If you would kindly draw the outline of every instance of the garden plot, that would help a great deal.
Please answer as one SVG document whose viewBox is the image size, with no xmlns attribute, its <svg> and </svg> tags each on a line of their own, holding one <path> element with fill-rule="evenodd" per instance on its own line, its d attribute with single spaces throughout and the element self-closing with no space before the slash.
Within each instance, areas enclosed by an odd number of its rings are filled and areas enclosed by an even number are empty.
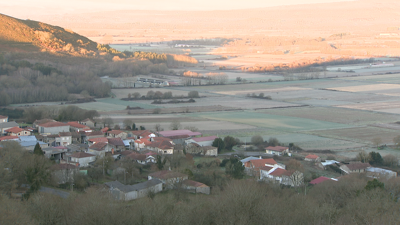
<svg viewBox="0 0 400 225">
<path fill-rule="evenodd" d="M 325 137 L 338 139 L 358 142 L 371 143 L 374 138 L 379 138 L 382 140 L 382 144 L 388 144 L 393 143 L 393 138 L 399 135 L 398 131 L 394 130 L 375 127 L 367 126 L 369 127 L 359 127 L 340 129 L 336 129 L 326 130 L 315 132 L 309 132 L 312 134 L 319 135 Z"/>
<path fill-rule="evenodd" d="M 381 75 L 363 76 L 353 77 L 339 78 L 341 79 L 351 81 L 364 81 L 378 83 L 379 83 L 400 84 L 400 74 L 387 74 L 389 75 L 384 74 L 386 75 Z"/>
<path fill-rule="evenodd" d="M 349 125 L 315 120 L 284 116 L 272 115 L 261 113 L 246 111 L 241 112 L 231 112 L 209 113 L 195 114 L 198 116 L 209 119 L 220 121 L 226 121 L 249 125 L 254 126 L 275 129 L 279 131 L 292 132 L 304 131 L 311 130 L 318 130 L 340 128 L 345 128 L 350 127 Z"/>
<path fill-rule="evenodd" d="M 396 89 L 400 90 L 400 85 L 398 84 L 373 84 L 369 85 L 364 85 L 352 86 L 342 87 L 326 88 L 329 90 L 341 91 L 348 92 L 370 92 L 374 93 L 377 91 L 387 90 Z"/>
<path fill-rule="evenodd" d="M 400 116 L 380 113 L 376 113 L 342 108 L 330 107 L 295 107 L 297 108 L 274 109 L 269 109 L 257 111 L 263 113 L 282 116 L 287 116 L 324 121 L 336 123 L 356 125 L 365 125 L 379 123 L 387 123 L 400 120 Z"/>
</svg>

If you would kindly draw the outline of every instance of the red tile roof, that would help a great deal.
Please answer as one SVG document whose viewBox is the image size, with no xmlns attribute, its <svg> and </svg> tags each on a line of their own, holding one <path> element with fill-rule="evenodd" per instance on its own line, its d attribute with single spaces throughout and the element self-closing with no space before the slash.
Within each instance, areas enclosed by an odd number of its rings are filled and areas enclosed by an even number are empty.
<svg viewBox="0 0 400 225">
<path fill-rule="evenodd" d="M 290 172 L 284 169 L 278 168 L 276 169 L 272 172 L 268 175 L 270 175 L 278 177 L 281 177 L 283 175 L 289 175 L 289 173 L 291 174 Z"/>
<path fill-rule="evenodd" d="M 125 146 L 125 145 L 121 138 L 108 138 L 108 143 L 115 146 Z"/>
<path fill-rule="evenodd" d="M 105 150 L 105 148 L 107 145 L 107 143 L 103 142 L 96 142 L 96 143 L 90 146 L 89 149 L 99 151 Z"/>
<path fill-rule="evenodd" d="M 135 143 L 142 144 L 146 145 L 146 146 L 152 143 L 150 142 L 152 141 L 150 141 L 146 139 L 142 138 L 143 139 L 139 139 L 135 140 Z"/>
<path fill-rule="evenodd" d="M 69 125 L 64 123 L 58 122 L 49 122 L 42 124 L 38 124 L 38 126 L 43 127 L 49 127 L 47 128 L 52 127 L 56 127 L 65 126 L 69 126 Z"/>
<path fill-rule="evenodd" d="M 101 128 L 101 132 L 106 133 L 109 129 L 110 128 L 106 127 L 102 129 Z"/>
<path fill-rule="evenodd" d="M 312 154 L 307 155 L 305 158 L 310 159 L 318 159 L 319 157 L 319 156 Z"/>
<path fill-rule="evenodd" d="M 171 149 L 175 146 L 168 141 L 164 140 L 160 141 L 154 141 L 152 142 L 148 145 L 145 146 L 152 147 L 160 149 Z"/>
<path fill-rule="evenodd" d="M 100 131 L 94 131 L 86 133 L 86 136 L 98 136 L 103 135 L 104 137 L 104 133 Z"/>
<path fill-rule="evenodd" d="M 0 141 L 8 140 L 17 139 L 18 139 L 18 136 L 2 136 L 4 137 L 0 137 Z"/>
<path fill-rule="evenodd" d="M 147 130 L 139 130 L 135 131 L 131 131 L 132 134 L 136 136 L 141 136 L 145 138 L 152 134 L 153 134 L 153 133 Z"/>
<path fill-rule="evenodd" d="M 311 184 L 318 184 L 323 182 L 327 180 L 332 180 L 332 179 L 322 176 L 320 177 L 315 179 L 309 182 Z"/>
<path fill-rule="evenodd" d="M 75 153 L 71 155 L 70 156 L 70 157 L 77 158 L 81 158 L 92 157 L 96 155 L 89 154 L 84 152 L 78 152 L 76 153 Z"/>
<path fill-rule="evenodd" d="M 108 143 L 108 139 L 105 137 L 101 137 L 97 138 L 92 138 L 87 141 L 95 143 L 100 142 L 104 142 Z"/>
<path fill-rule="evenodd" d="M 13 127 L 11 128 L 10 128 L 6 130 L 5 131 L 5 132 L 10 133 L 18 133 L 22 131 L 24 131 L 24 129 L 17 127 Z"/>
<path fill-rule="evenodd" d="M 272 165 L 278 164 L 277 163 L 273 158 L 270 158 L 266 159 L 257 159 L 248 161 L 255 167 L 253 168 L 261 168 L 265 166 L 265 164 Z"/>
<path fill-rule="evenodd" d="M 91 129 L 87 126 L 74 121 L 66 123 L 72 127 L 84 129 L 84 128 Z"/>
<path fill-rule="evenodd" d="M 274 146 L 270 146 L 265 148 L 267 150 L 273 151 L 282 152 L 288 149 L 288 147 L 278 146 L 272 147 Z"/>
<path fill-rule="evenodd" d="M 263 167 L 261 167 L 260 170 L 267 171 L 269 171 L 275 167 L 265 166 Z"/>
</svg>

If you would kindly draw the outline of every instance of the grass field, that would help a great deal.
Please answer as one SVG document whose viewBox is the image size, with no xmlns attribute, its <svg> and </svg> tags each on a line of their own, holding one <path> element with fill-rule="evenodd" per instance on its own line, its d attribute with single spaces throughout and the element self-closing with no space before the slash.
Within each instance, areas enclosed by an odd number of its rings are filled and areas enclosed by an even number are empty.
<svg viewBox="0 0 400 225">
<path fill-rule="evenodd" d="M 244 111 L 242 112 L 230 112 L 212 113 L 196 114 L 198 116 L 209 119 L 221 121 L 226 121 L 255 126 L 279 130 L 284 131 L 293 132 L 309 130 L 331 129 L 338 128 L 343 128 L 350 127 L 349 125 L 315 120 L 292 117 L 275 115 L 271 115 L 263 113 L 259 113 L 251 111 Z"/>
</svg>

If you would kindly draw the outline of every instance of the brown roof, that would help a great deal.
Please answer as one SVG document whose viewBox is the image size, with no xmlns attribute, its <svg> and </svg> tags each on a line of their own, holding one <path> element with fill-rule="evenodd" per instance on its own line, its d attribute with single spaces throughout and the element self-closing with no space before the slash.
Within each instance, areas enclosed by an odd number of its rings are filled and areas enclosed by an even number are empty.
<svg viewBox="0 0 400 225">
<path fill-rule="evenodd" d="M 310 159 L 315 159 L 319 158 L 319 156 L 312 154 L 307 155 L 305 158 Z"/>
<path fill-rule="evenodd" d="M 281 177 L 283 175 L 288 175 L 292 174 L 288 171 L 284 169 L 278 168 L 276 169 L 272 172 L 271 171 L 270 175 L 275 176 Z"/>
<path fill-rule="evenodd" d="M 372 166 L 368 163 L 352 163 L 345 165 L 351 170 L 356 170 L 365 169 L 369 167 L 370 167 Z"/>
<path fill-rule="evenodd" d="M 154 141 L 152 142 L 148 145 L 146 146 L 162 149 L 171 149 L 175 146 L 168 141 L 164 140 L 161 141 Z"/>
<path fill-rule="evenodd" d="M 125 145 L 121 138 L 108 138 L 108 143 L 115 146 L 125 146 Z"/>
<path fill-rule="evenodd" d="M 124 133 L 124 131 L 118 130 L 111 130 L 113 131 L 109 131 L 106 133 L 117 135 L 123 133 Z"/>
<path fill-rule="evenodd" d="M 191 180 L 184 180 L 182 183 L 187 186 L 200 187 L 208 187 L 208 186 L 202 183 Z"/>
<path fill-rule="evenodd" d="M 120 154 L 124 156 L 130 155 L 131 154 L 135 152 L 128 150 L 125 151 L 122 151 Z"/>
<path fill-rule="evenodd" d="M 76 132 L 71 132 L 72 139 L 73 138 L 81 138 L 82 137 L 80 133 Z"/>
<path fill-rule="evenodd" d="M 267 150 L 268 150 L 280 152 L 284 151 L 288 149 L 288 147 L 278 146 L 272 147 L 274 146 L 270 146 L 265 148 Z"/>
<path fill-rule="evenodd" d="M 35 120 L 34 123 L 37 124 L 42 124 L 50 122 L 58 122 L 52 119 L 42 119 L 40 120 Z"/>
<path fill-rule="evenodd" d="M 73 121 L 72 122 L 68 122 L 67 124 L 73 127 L 78 128 L 83 128 L 81 129 L 86 128 L 90 128 L 88 126 L 80 124 L 80 123 Z"/>
<path fill-rule="evenodd" d="M 155 178 L 162 179 L 166 179 L 180 177 L 187 177 L 188 175 L 180 173 L 180 172 L 171 171 L 167 170 L 162 170 L 164 171 L 160 171 L 153 173 L 149 174 L 149 176 L 151 176 Z"/>
<path fill-rule="evenodd" d="M 138 136 L 146 137 L 152 134 L 149 130 L 137 130 L 135 131 L 130 131 L 133 135 Z"/>
<path fill-rule="evenodd" d="M 2 136 L 4 137 L 0 137 L 0 141 L 8 140 L 13 139 L 18 139 L 18 136 Z"/>
<path fill-rule="evenodd" d="M 167 138 L 173 139 L 171 140 L 180 139 L 186 139 L 190 137 L 189 135 L 177 135 L 175 136 L 170 136 Z"/>
<path fill-rule="evenodd" d="M 104 137 L 104 133 L 100 131 L 94 131 L 86 133 L 86 136 L 98 136 L 103 135 Z"/>
<path fill-rule="evenodd" d="M 143 161 L 145 160 L 147 156 L 143 154 L 133 153 L 130 154 L 126 156 L 134 160 L 139 160 Z"/>
<path fill-rule="evenodd" d="M 70 156 L 70 157 L 77 158 L 81 158 L 92 157 L 96 155 L 89 154 L 84 152 L 78 152 L 76 153 L 75 153 L 71 155 Z"/>
<path fill-rule="evenodd" d="M 102 127 L 101 132 L 103 132 L 104 133 L 108 131 L 110 129 L 107 127 L 103 128 Z"/>
<path fill-rule="evenodd" d="M 0 119 L 4 119 L 8 118 L 8 116 L 4 116 L 0 115 Z"/>
<path fill-rule="evenodd" d="M 92 138 L 87 141 L 92 142 L 97 142 L 95 143 L 100 142 L 108 142 L 108 139 L 105 137 L 101 137 L 97 138 Z"/>
<path fill-rule="evenodd" d="M 90 146 L 89 149 L 93 150 L 100 151 L 104 150 L 107 145 L 107 143 L 103 142 L 96 142 L 96 143 Z"/>
<path fill-rule="evenodd" d="M 59 132 L 59 136 L 62 137 L 71 136 L 72 138 L 72 136 L 71 132 Z"/>
<path fill-rule="evenodd" d="M 69 125 L 64 123 L 58 122 L 49 122 L 42 124 L 38 124 L 38 126 L 45 127 L 56 127 L 65 126 L 69 126 Z"/>
</svg>

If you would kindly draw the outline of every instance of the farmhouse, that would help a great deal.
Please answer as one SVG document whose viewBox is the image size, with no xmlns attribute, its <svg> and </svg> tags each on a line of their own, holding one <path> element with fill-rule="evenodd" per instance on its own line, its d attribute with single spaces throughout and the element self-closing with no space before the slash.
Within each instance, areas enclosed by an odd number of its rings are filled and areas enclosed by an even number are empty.
<svg viewBox="0 0 400 225">
<path fill-rule="evenodd" d="M 0 123 L 0 133 L 1 131 L 0 135 L 3 134 L 5 134 L 5 130 L 7 130 L 14 127 L 19 127 L 18 123 L 17 123 L 14 121 L 10 122 L 4 122 Z"/>
<path fill-rule="evenodd" d="M 276 167 L 271 168 L 267 166 L 260 169 L 260 180 L 269 181 L 289 186 L 298 186 L 302 185 L 304 181 L 304 174 L 298 171 L 288 171 L 282 168 Z"/>
<path fill-rule="evenodd" d="M 108 144 L 111 146 L 112 150 L 120 152 L 118 151 L 124 151 L 125 149 L 125 145 L 121 138 L 108 138 Z"/>
<path fill-rule="evenodd" d="M 196 193 L 210 194 L 210 187 L 202 183 L 191 180 L 184 180 L 182 183 L 182 187 L 189 191 L 189 192 Z"/>
<path fill-rule="evenodd" d="M 162 170 L 164 171 L 160 171 L 152 173 L 148 175 L 148 180 L 157 179 L 161 180 L 163 184 L 164 184 L 166 188 L 173 188 L 175 184 L 179 183 L 187 179 L 188 179 L 188 175 L 173 171 L 167 170 Z"/>
<path fill-rule="evenodd" d="M 354 162 L 356 163 L 345 164 L 341 165 L 340 168 L 343 171 L 348 174 L 353 173 L 362 173 L 366 172 L 366 169 L 372 166 L 368 163 Z"/>
<path fill-rule="evenodd" d="M 152 179 L 145 182 L 133 185 L 125 185 L 123 184 L 118 181 L 114 181 L 105 183 L 105 185 L 109 187 L 109 190 L 113 197 L 119 200 L 127 201 L 145 197 L 151 192 L 153 193 L 157 193 L 162 191 L 162 184 L 163 184 L 160 180 L 156 179 Z"/>
<path fill-rule="evenodd" d="M 152 138 L 153 140 L 150 144 L 146 145 L 147 148 L 161 154 L 173 154 L 174 145 L 172 144 L 172 140 L 171 140 L 167 138 L 159 138 L 155 137 L 157 138 Z"/>
<path fill-rule="evenodd" d="M 8 116 L 6 116 L 0 115 L 0 123 L 4 123 L 8 122 Z"/>
<path fill-rule="evenodd" d="M 304 160 L 306 161 L 315 162 L 320 162 L 321 160 L 319 156 L 312 154 L 310 154 L 306 156 Z"/>
<path fill-rule="evenodd" d="M 81 124 L 87 126 L 91 128 L 94 128 L 95 126 L 95 122 L 92 120 L 88 118 L 80 122 Z"/>
<path fill-rule="evenodd" d="M 216 136 L 209 136 L 205 137 L 202 137 L 192 138 L 185 141 L 187 143 L 185 144 L 195 143 L 199 145 L 200 146 L 212 146 L 213 141 L 217 138 L 219 138 Z"/>
<path fill-rule="evenodd" d="M 85 167 L 89 166 L 89 163 L 94 162 L 96 159 L 96 155 L 86 153 L 82 152 L 78 152 L 69 156 L 69 161 L 74 163 L 78 166 L 81 167 Z"/>
<path fill-rule="evenodd" d="M 49 122 L 42 124 L 38 124 L 38 132 L 43 135 L 58 134 L 61 132 L 70 132 L 70 126 L 67 124 L 59 122 Z"/>
<path fill-rule="evenodd" d="M 269 154 L 281 156 L 282 155 L 287 154 L 289 153 L 289 149 L 288 147 L 278 146 L 272 147 L 274 146 L 270 146 L 265 148 L 266 149 L 266 153 Z"/>
<path fill-rule="evenodd" d="M 270 158 L 266 159 L 256 159 L 247 161 L 244 165 L 245 169 L 245 172 L 250 175 L 256 176 L 260 176 L 260 169 L 266 166 L 269 167 L 276 168 L 285 168 L 284 165 L 281 165 L 277 163 L 274 159 Z"/>
<path fill-rule="evenodd" d="M 15 127 L 5 130 L 5 133 L 10 136 L 27 136 L 31 135 L 31 132 L 28 130 L 17 127 Z"/>
</svg>

